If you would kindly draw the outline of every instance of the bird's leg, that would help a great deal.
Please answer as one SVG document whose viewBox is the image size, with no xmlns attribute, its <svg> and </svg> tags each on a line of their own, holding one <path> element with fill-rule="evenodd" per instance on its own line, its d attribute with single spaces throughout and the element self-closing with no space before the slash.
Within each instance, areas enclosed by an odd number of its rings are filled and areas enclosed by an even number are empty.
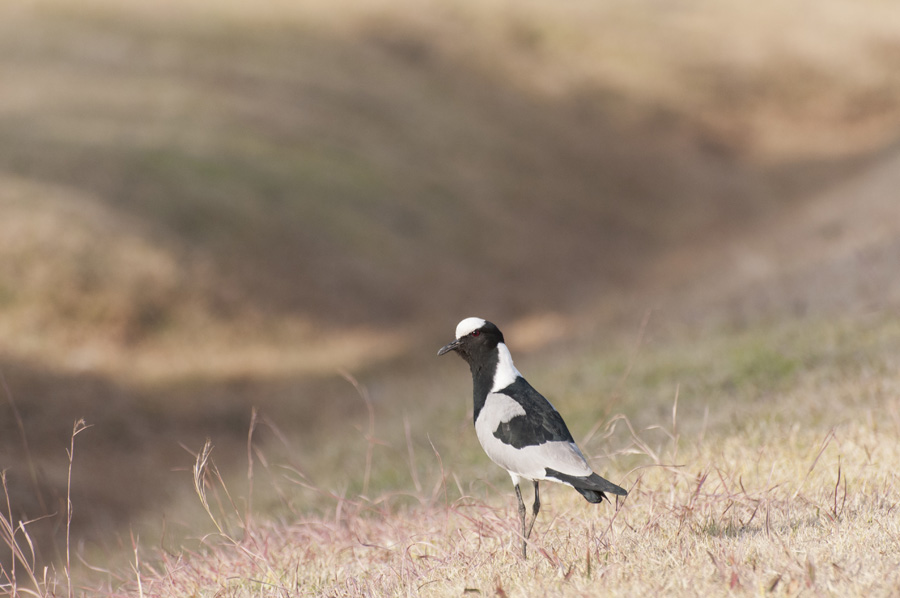
<svg viewBox="0 0 900 598">
<path fill-rule="evenodd" d="M 518 510 L 522 524 L 523 540 L 523 545 L 522 550 L 523 558 L 527 558 L 526 536 L 526 508 L 523 501 L 519 483 L 516 483 L 515 488 L 518 504 Z"/>
<path fill-rule="evenodd" d="M 533 481 L 534 487 L 534 492 L 533 515 L 530 526 L 529 525 L 525 534 L 525 538 L 529 537 L 535 523 L 540 507 L 539 484 L 540 483 L 536 480 Z M 522 505 L 523 510 L 525 505 Z"/>
</svg>

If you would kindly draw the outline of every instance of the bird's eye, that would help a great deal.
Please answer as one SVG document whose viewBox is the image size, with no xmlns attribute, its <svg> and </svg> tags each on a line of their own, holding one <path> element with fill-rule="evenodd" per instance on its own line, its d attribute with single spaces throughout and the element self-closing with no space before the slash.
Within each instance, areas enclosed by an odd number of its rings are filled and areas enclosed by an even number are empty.
<svg viewBox="0 0 900 598">
<path fill-rule="evenodd" d="M 477 337 L 480 336 L 481 332 L 480 330 L 475 330 L 475 331 L 471 333 L 473 337 Z"/>
</svg>

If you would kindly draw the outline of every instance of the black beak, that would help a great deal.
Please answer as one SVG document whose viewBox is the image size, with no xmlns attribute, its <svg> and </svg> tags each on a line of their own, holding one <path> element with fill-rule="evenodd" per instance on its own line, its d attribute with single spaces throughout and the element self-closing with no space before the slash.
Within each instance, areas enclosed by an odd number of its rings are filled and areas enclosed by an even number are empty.
<svg viewBox="0 0 900 598">
<path fill-rule="evenodd" d="M 445 354 L 451 351 L 455 351 L 458 347 L 460 342 L 459 339 L 457 339 L 443 347 L 438 351 L 437 355 L 440 356 Z"/>
</svg>

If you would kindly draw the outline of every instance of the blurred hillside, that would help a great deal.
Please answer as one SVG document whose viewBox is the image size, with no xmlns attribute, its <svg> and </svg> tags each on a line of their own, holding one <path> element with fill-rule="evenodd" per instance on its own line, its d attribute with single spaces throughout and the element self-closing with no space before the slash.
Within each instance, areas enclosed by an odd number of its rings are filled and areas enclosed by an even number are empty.
<svg viewBox="0 0 900 598">
<path fill-rule="evenodd" d="M 564 330 L 636 325 L 645 309 L 666 305 L 669 316 L 693 322 L 862 305 L 875 310 L 896 299 L 896 143 L 900 133 L 900 7 L 881 1 L 637 3 L 629 2 L 323 2 L 16 0 L 0 7 L 0 369 L 23 424 L 19 428 L 9 399 L 0 410 L 0 468 L 9 469 L 16 510 L 29 518 L 56 511 L 65 475 L 64 451 L 73 420 L 83 416 L 96 427 L 84 439 L 75 491 L 81 525 L 96 532 L 173 498 L 171 469 L 191 460 L 178 443 L 196 446 L 204 435 L 245 438 L 250 405 L 260 405 L 301 432 L 358 411 L 358 398 L 334 377 L 338 368 L 371 375 L 425 361 L 463 315 L 479 314 L 537 329 L 548 313 L 565 314 Z M 31 475 L 23 444 L 23 429 L 35 464 Z"/>
</svg>

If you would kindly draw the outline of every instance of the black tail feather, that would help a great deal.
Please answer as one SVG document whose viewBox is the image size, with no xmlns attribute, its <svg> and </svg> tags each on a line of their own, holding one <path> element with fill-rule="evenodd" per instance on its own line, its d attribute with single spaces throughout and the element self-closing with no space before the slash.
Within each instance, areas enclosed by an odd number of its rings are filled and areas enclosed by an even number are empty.
<svg viewBox="0 0 900 598">
<path fill-rule="evenodd" d="M 609 500 L 607 496 L 603 492 L 575 487 L 578 492 L 582 494 L 587 501 L 595 504 L 600 503 L 605 499 Z"/>
<path fill-rule="evenodd" d="M 623 496 L 627 495 L 627 491 L 620 487 L 594 473 L 589 476 L 583 477 L 572 476 L 547 468 L 545 470 L 547 476 L 553 478 L 570 485 L 583 495 L 585 499 L 592 503 L 600 503 L 606 497 L 606 493 Z"/>
</svg>

